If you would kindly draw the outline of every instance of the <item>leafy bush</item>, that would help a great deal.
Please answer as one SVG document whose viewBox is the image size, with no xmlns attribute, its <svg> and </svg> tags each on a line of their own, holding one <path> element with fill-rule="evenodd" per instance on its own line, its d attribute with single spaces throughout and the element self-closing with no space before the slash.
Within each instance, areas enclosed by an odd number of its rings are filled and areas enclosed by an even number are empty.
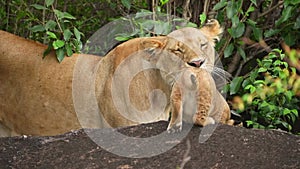
<svg viewBox="0 0 300 169">
<path fill-rule="evenodd" d="M 55 50 L 58 61 L 61 63 L 65 56 L 71 56 L 74 52 L 79 53 L 82 47 L 81 37 L 82 33 L 78 31 L 78 29 L 74 26 L 72 24 L 71 20 L 75 20 L 76 18 L 67 12 L 62 12 L 54 8 L 53 4 L 55 0 L 46 0 L 44 6 L 37 4 L 32 5 L 35 9 L 53 12 L 55 20 L 40 21 L 41 23 L 40 25 L 36 25 L 29 29 L 34 33 L 39 32 L 46 33 L 48 42 L 48 49 L 44 53 L 44 57 L 53 49 Z"/>
<path fill-rule="evenodd" d="M 258 66 L 245 77 L 238 77 L 234 79 L 230 85 L 230 94 L 232 95 L 238 93 L 239 96 L 234 97 L 235 107 L 239 113 L 250 116 L 250 119 L 246 121 L 248 127 L 273 129 L 280 128 L 291 132 L 294 123 L 299 116 L 298 114 L 300 103 L 299 97 L 300 93 L 300 78 L 296 73 L 296 69 L 290 66 L 285 60 L 287 56 L 277 49 L 272 50 L 265 58 L 257 60 Z M 289 58 L 294 57 L 291 54 Z"/>
<path fill-rule="evenodd" d="M 183 19 L 168 15 L 159 11 L 153 12 L 146 10 L 141 10 L 135 14 L 130 16 L 131 17 L 123 17 L 120 19 L 128 23 L 126 25 L 130 25 L 130 29 L 126 29 L 122 28 L 125 30 L 130 30 L 130 31 L 118 34 L 117 34 L 115 39 L 119 41 L 124 41 L 137 37 L 146 37 L 162 35 L 166 35 L 170 33 L 172 31 L 177 28 L 186 27 L 197 27 L 197 25 L 191 22 L 187 21 Z"/>
</svg>

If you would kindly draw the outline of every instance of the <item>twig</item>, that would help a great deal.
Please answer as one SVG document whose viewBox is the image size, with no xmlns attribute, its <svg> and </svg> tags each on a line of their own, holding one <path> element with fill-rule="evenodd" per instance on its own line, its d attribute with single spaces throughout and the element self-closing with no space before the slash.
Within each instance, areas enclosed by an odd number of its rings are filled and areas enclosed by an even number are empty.
<svg viewBox="0 0 300 169">
<path fill-rule="evenodd" d="M 189 156 L 190 151 L 191 147 L 190 141 L 188 138 L 187 143 L 187 149 L 183 157 L 183 160 L 180 166 L 180 169 L 183 169 L 185 164 L 189 161 L 190 161 L 191 157 L 192 156 Z"/>
<path fill-rule="evenodd" d="M 203 12 L 207 17 L 208 15 L 208 10 L 210 2 L 210 0 L 205 0 L 203 11 Z"/>
<path fill-rule="evenodd" d="M 190 20 L 191 16 L 191 13 L 189 8 L 190 4 L 190 0 L 186 0 L 183 8 L 183 15 L 184 19 L 189 20 Z"/>
<path fill-rule="evenodd" d="M 63 31 L 61 27 L 60 23 L 56 15 L 54 14 L 55 19 L 59 28 L 62 34 Z M 52 9 L 53 13 L 55 9 L 53 5 L 51 5 Z"/>
<path fill-rule="evenodd" d="M 262 17 L 273 11 L 275 9 L 284 3 L 284 1 L 279 1 L 278 4 L 277 4 L 274 6 L 270 8 L 270 9 L 263 13 L 258 16 L 258 18 Z"/>
</svg>

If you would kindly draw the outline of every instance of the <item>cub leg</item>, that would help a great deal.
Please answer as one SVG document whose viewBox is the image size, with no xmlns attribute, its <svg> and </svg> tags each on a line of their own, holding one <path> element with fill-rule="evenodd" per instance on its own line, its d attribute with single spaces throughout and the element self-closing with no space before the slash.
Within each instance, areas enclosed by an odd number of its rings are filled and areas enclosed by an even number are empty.
<svg viewBox="0 0 300 169">
<path fill-rule="evenodd" d="M 171 117 L 167 130 L 169 133 L 172 132 L 180 132 L 182 129 L 182 122 L 183 108 L 183 104 L 181 102 L 181 96 L 180 89 L 178 88 L 173 92 L 171 98 L 171 108 L 172 106 L 171 113 L 172 111 Z"/>
</svg>

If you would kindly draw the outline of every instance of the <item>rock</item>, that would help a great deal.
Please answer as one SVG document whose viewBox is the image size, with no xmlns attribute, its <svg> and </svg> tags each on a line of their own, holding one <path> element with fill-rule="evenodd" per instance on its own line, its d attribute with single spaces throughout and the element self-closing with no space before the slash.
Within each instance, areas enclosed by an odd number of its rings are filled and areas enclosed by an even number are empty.
<svg viewBox="0 0 300 169">
<path fill-rule="evenodd" d="M 185 124 L 182 133 L 167 134 L 162 137 L 159 143 L 151 146 L 146 146 L 152 142 L 146 142 L 142 144 L 138 143 L 140 138 L 150 138 L 155 140 L 158 135 L 166 130 L 168 123 L 163 121 L 154 123 L 145 124 L 117 129 L 83 129 L 67 133 L 63 135 L 47 137 L 28 136 L 0 138 L 0 169 L 11 168 L 60 168 L 81 169 L 85 168 L 130 169 L 146 169 L 155 168 L 174 169 L 182 167 L 189 169 L 204 168 L 299 168 L 300 164 L 300 137 L 285 132 L 274 130 L 266 130 L 248 129 L 244 128 L 218 124 L 209 126 L 205 131 L 213 131 L 211 136 L 209 137 L 210 132 L 205 134 L 204 128 L 194 126 L 189 130 L 189 125 Z M 174 147 L 167 151 L 151 157 L 137 158 L 132 158 L 120 156 L 112 153 L 118 146 L 112 144 L 111 147 L 100 146 L 90 139 L 91 134 L 98 140 L 116 142 L 123 145 L 124 151 L 127 151 L 128 155 L 134 157 L 140 156 L 136 151 L 143 150 L 146 152 L 145 157 L 151 150 L 155 154 L 157 149 L 162 149 L 170 145 Z M 103 137 L 103 134 L 112 133 L 121 133 L 131 137 L 122 137 L 122 140 L 116 140 L 119 136 L 112 134 L 107 137 Z M 202 130 L 202 140 L 208 139 L 202 143 L 199 143 L 199 137 Z M 130 145 L 135 145 L 133 149 Z"/>
</svg>

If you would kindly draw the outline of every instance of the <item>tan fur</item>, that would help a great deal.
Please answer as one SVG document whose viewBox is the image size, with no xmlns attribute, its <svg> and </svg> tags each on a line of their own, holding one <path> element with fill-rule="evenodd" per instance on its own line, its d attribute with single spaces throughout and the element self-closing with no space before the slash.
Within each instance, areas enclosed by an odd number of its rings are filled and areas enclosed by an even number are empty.
<svg viewBox="0 0 300 169">
<path fill-rule="evenodd" d="M 65 58 L 63 62 L 59 64 L 56 59 L 54 53 L 50 53 L 43 61 L 42 57 L 46 46 L 36 42 L 25 39 L 0 30 L 0 123 L 7 128 L 12 135 L 26 134 L 35 135 L 53 135 L 80 128 L 73 106 L 72 99 L 72 80 L 74 64 L 79 56 L 75 54 L 74 56 Z M 99 57 L 90 56 L 96 61 L 100 59 Z"/>
<path fill-rule="evenodd" d="M 42 54 L 47 47 L 45 45 L 21 38 L 6 32 L 0 30 L 0 117 L 1 129 L 5 129 L 9 130 L 10 135 L 18 135 L 22 134 L 31 135 L 54 135 L 59 134 L 82 127 L 77 118 L 74 108 L 72 97 L 72 88 L 73 72 L 75 64 L 79 56 L 75 54 L 71 57 L 66 57 L 64 61 L 59 64 L 56 59 L 54 53 L 49 54 L 43 61 Z M 117 68 L 128 57 L 138 51 L 138 61 L 124 67 L 129 73 L 131 69 L 147 64 L 159 68 L 164 65 L 167 71 L 173 71 L 187 66 L 186 62 L 199 57 L 183 44 L 169 37 L 154 37 L 152 38 L 139 38 L 128 41 L 118 46 L 102 59 L 96 56 L 87 55 L 82 59 L 88 59 L 89 67 L 90 70 L 81 70 L 83 71 L 95 73 L 95 92 L 101 114 L 104 118 L 104 124 L 90 124 L 86 127 L 113 127 L 124 126 L 159 120 L 168 118 L 169 108 L 169 100 L 166 99 L 164 107 L 157 109 L 155 105 L 161 106 L 155 98 L 160 98 L 160 94 L 154 92 L 149 98 L 149 94 L 154 89 L 159 89 L 165 94 L 165 98 L 170 98 L 171 85 L 170 87 L 170 81 L 163 78 L 159 69 L 148 69 L 140 72 L 130 81 L 129 92 L 129 100 L 134 108 L 140 111 L 148 110 L 152 103 L 154 108 L 150 113 L 160 109 L 155 115 L 139 114 L 140 118 L 127 119 L 121 115 L 114 105 L 111 90 L 112 79 Z M 124 73 L 120 76 L 124 78 L 119 83 L 118 96 L 121 100 L 126 97 L 126 93 L 121 93 L 128 89 L 122 87 L 122 82 L 128 80 L 123 69 Z M 173 55 L 179 58 L 175 63 L 169 55 Z M 133 107 L 124 107 L 125 111 L 130 113 Z M 79 118 L 89 118 L 88 112 Z M 126 98 L 123 102 L 127 103 Z M 166 57 L 159 57 L 162 55 Z"/>
<path fill-rule="evenodd" d="M 182 42 L 189 47 L 194 50 L 195 53 L 200 57 L 201 63 L 201 68 L 203 68 L 212 73 L 215 62 L 215 57 L 216 55 L 214 47 L 215 45 L 215 40 L 218 40 L 223 30 L 220 26 L 219 22 L 217 20 L 213 19 L 212 19 L 203 27 L 199 29 L 198 28 L 194 28 L 188 27 L 173 31 L 167 36 L 175 38 L 177 40 Z"/>
<path fill-rule="evenodd" d="M 170 36 L 166 37 L 138 38 L 128 41 L 118 46 L 102 59 L 96 56 L 75 54 L 71 57 L 66 57 L 62 63 L 58 63 L 54 53 L 50 53 L 43 61 L 42 55 L 47 46 L 22 38 L 0 30 L 0 136 L 7 135 L 55 135 L 83 127 L 117 127 L 169 119 L 171 87 L 181 70 L 190 67 L 188 63 L 197 63 L 208 60 L 215 55 L 212 45 L 204 46 L 199 50 L 191 50 L 192 46 L 188 47 L 185 42 L 176 40 Z M 100 115 L 90 114 L 89 110 L 98 109 L 86 99 L 81 106 L 76 105 L 82 100 L 72 100 L 72 93 L 80 93 L 81 90 L 87 93 L 91 99 L 95 95 Z M 91 84 L 87 84 L 92 91 L 87 90 L 85 85 L 77 84 L 80 91 L 72 91 L 74 76 L 81 72 L 89 74 L 89 80 L 94 80 Z M 86 65 L 73 73 L 78 58 L 85 61 Z M 200 40 L 206 44 L 211 39 L 200 33 Z M 82 110 L 79 121 L 75 112 L 74 106 Z M 118 67 L 122 68 L 119 79 L 115 77 Z M 133 54 L 138 59 L 131 62 L 126 62 Z M 115 90 L 111 90 L 114 79 L 118 80 Z M 141 70 L 131 78 L 131 72 L 135 72 L 137 68 Z M 130 79 L 130 84 L 127 89 L 126 83 Z M 144 66 L 149 66 L 153 69 L 144 69 Z M 86 79 L 76 79 L 80 82 Z M 112 91 L 116 91 L 114 95 Z"/>
<path fill-rule="evenodd" d="M 180 131 L 182 127 L 182 120 L 202 126 L 205 126 L 209 124 L 213 124 L 216 122 L 233 125 L 233 120 L 230 120 L 230 110 L 228 105 L 223 97 L 216 88 L 214 81 L 209 72 L 203 69 L 195 68 L 189 68 L 186 70 L 184 70 L 180 78 L 178 78 L 172 90 L 171 97 L 171 109 L 172 111 L 171 120 L 168 127 L 169 132 L 171 130 Z"/>
</svg>

